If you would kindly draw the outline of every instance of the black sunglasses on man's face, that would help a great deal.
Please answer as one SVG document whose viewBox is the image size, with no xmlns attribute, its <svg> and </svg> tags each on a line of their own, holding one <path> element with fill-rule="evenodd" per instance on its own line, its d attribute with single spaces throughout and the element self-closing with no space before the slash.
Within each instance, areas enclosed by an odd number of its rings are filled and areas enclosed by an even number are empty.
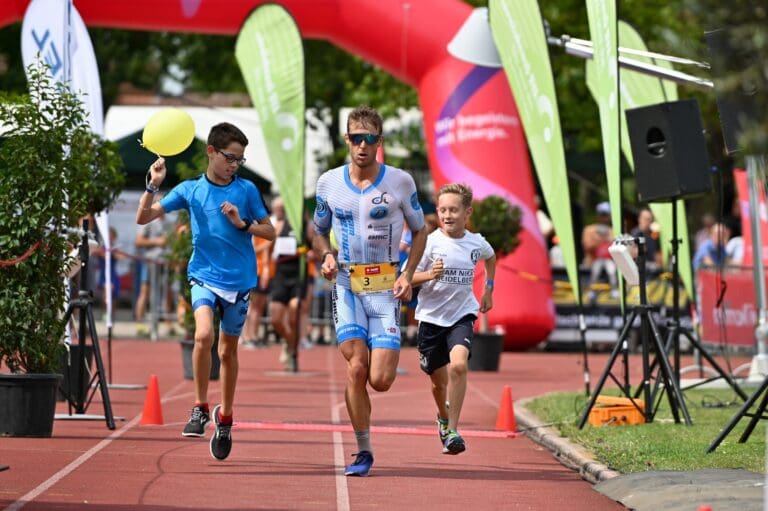
<svg viewBox="0 0 768 511">
<path fill-rule="evenodd" d="M 379 134 L 369 133 L 357 133 L 353 134 L 348 134 L 349 139 L 353 145 L 360 145 L 364 141 L 369 145 L 373 145 L 379 141 L 381 137 Z"/>
</svg>

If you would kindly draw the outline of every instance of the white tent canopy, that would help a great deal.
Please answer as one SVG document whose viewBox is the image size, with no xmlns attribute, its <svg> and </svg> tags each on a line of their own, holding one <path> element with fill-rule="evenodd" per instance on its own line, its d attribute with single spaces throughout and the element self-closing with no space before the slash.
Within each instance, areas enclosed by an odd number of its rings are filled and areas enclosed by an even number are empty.
<svg viewBox="0 0 768 511">
<path fill-rule="evenodd" d="M 186 106 L 181 108 L 191 115 L 195 125 L 195 137 L 206 143 L 210 128 L 220 122 L 229 122 L 239 127 L 249 139 L 244 155 L 247 161 L 245 167 L 271 183 L 275 183 L 273 171 L 266 149 L 257 112 L 252 108 L 222 107 L 198 107 Z M 116 141 L 142 130 L 153 114 L 168 106 L 131 106 L 117 105 L 109 108 L 105 120 L 105 138 Z M 326 127 L 320 123 L 307 123 L 305 157 L 305 196 L 313 196 L 315 183 L 321 170 L 316 160 L 318 155 L 330 154 L 332 147 Z"/>
</svg>

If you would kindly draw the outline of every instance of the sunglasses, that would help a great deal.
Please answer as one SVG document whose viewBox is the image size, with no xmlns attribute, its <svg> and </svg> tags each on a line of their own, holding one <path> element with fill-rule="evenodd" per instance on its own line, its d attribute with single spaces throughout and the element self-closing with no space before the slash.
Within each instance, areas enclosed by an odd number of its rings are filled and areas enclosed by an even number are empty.
<svg viewBox="0 0 768 511">
<path fill-rule="evenodd" d="M 232 154 L 216 149 L 217 152 L 224 156 L 225 159 L 228 164 L 236 163 L 239 165 L 243 165 L 246 161 L 245 157 L 240 158 Z"/>
<path fill-rule="evenodd" d="M 372 145 L 377 143 L 380 139 L 382 135 L 370 133 L 361 133 L 349 134 L 348 132 L 348 137 L 353 145 L 360 145 L 364 140 L 367 145 Z"/>
</svg>

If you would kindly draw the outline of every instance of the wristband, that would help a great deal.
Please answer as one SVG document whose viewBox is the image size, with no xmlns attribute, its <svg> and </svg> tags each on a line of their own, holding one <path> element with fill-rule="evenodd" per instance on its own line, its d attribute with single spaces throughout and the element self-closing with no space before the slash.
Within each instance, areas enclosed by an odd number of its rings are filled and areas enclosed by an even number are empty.
<svg viewBox="0 0 768 511">
<path fill-rule="evenodd" d="M 252 220 L 246 219 L 242 219 L 244 223 L 244 226 L 239 228 L 237 228 L 241 231 L 248 231 L 249 229 L 252 224 Z"/>
<path fill-rule="evenodd" d="M 158 191 L 159 187 L 150 182 L 149 181 L 146 185 L 145 191 L 148 193 L 152 194 Z"/>
<path fill-rule="evenodd" d="M 493 288 L 494 286 L 494 281 L 493 279 L 490 279 L 486 280 L 485 286 L 488 288 Z"/>
</svg>

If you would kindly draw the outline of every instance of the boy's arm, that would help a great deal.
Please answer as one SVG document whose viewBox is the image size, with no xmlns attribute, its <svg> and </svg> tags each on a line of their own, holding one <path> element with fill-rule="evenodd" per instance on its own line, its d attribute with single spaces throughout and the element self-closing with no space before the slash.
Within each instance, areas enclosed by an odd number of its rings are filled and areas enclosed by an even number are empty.
<svg viewBox="0 0 768 511">
<path fill-rule="evenodd" d="M 257 223 L 251 223 L 248 228 L 248 231 L 251 235 L 259 237 L 272 242 L 276 237 L 276 232 L 274 227 L 271 222 L 270 217 L 267 216 L 257 221 Z"/>
<path fill-rule="evenodd" d="M 485 260 L 485 266 L 486 278 L 485 289 L 481 299 L 480 312 L 485 313 L 492 309 L 493 305 L 492 292 L 493 294 L 495 272 L 496 268 L 496 256 L 494 255 Z"/>
<path fill-rule="evenodd" d="M 140 198 L 136 216 L 136 223 L 140 225 L 144 225 L 159 217 L 165 212 L 163 207 L 157 202 L 153 203 L 154 193 L 158 191 L 165 178 L 166 173 L 165 158 L 158 158 L 150 167 L 150 179 L 147 184 L 146 190 Z"/>
<path fill-rule="evenodd" d="M 444 268 L 442 259 L 438 258 L 433 263 L 430 269 L 425 271 L 417 272 L 414 275 L 411 282 L 412 286 L 415 287 L 429 281 L 438 279 L 443 273 Z"/>
</svg>

